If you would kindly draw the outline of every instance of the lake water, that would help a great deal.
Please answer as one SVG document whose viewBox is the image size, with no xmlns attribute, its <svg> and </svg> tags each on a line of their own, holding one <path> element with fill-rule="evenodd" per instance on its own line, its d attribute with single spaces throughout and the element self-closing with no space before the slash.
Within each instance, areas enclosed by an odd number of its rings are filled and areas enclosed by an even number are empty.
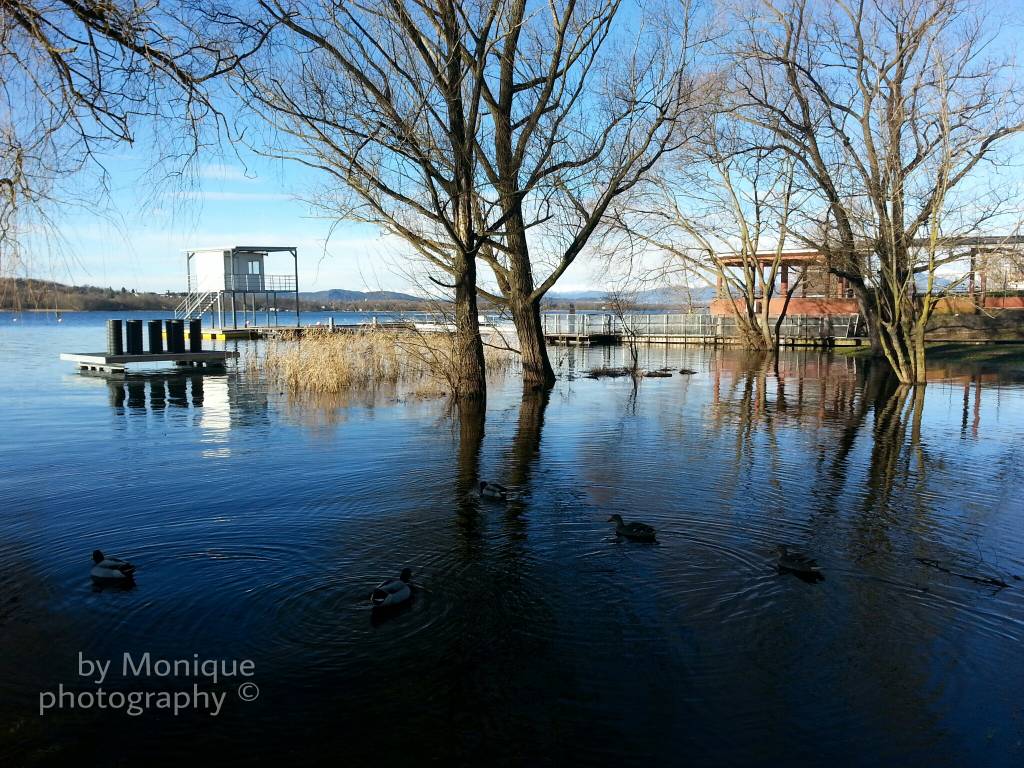
<svg viewBox="0 0 1024 768">
<path fill-rule="evenodd" d="M 559 380 L 548 398 L 523 398 L 516 377 L 492 382 L 486 415 L 453 414 L 444 402 L 386 391 L 301 403 L 241 372 L 201 376 L 165 368 L 118 380 L 80 374 L 57 353 L 102 349 L 104 314 L 0 315 L 0 756 L 1 764 L 226 764 L 649 765 L 1020 766 L 1024 752 L 1024 384 L 950 369 L 920 397 L 901 395 L 861 362 L 811 351 L 785 352 L 776 371 L 738 351 L 675 346 L 645 349 L 648 367 L 692 368 L 697 373 L 631 382 L 583 378 L 586 369 L 619 362 L 619 348 L 553 349 Z M 95 693 L 100 686 L 80 675 L 79 658 L 113 661 L 104 689 L 121 693 L 206 690 L 226 694 L 220 712 L 148 710 L 140 715 L 65 706 L 39 713 L 42 692 Z M 121 675 L 124 653 L 136 661 L 148 652 L 152 659 L 251 660 L 253 675 L 221 679 Z M 410 608 L 376 621 L 368 609 L 368 592 L 407 565 L 418 590 Z M 88 578 L 95 548 L 129 558 L 139 566 L 135 589 L 96 591 Z M 776 571 L 771 550 L 780 541 L 814 554 L 827 578 L 813 585 Z M 614 512 L 658 527 L 656 546 L 618 541 L 606 519 Z M 478 476 L 516 486 L 523 496 L 507 506 L 479 502 L 466 495 Z M 1004 579 L 1002 589 L 963 577 Z"/>
</svg>

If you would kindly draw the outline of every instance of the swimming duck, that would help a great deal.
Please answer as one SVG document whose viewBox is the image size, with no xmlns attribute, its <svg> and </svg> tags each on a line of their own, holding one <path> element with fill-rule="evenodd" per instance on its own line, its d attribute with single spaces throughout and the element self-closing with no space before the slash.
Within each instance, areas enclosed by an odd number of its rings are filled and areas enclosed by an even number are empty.
<svg viewBox="0 0 1024 768">
<path fill-rule="evenodd" d="M 513 497 L 512 492 L 506 487 L 500 484 L 486 481 L 480 481 L 479 486 L 479 493 L 482 498 L 495 500 L 506 501 Z"/>
<path fill-rule="evenodd" d="M 778 556 L 777 565 L 780 570 L 794 573 L 798 575 L 824 578 L 820 568 L 815 560 L 802 552 L 790 551 L 786 545 L 778 545 L 776 549 Z"/>
<path fill-rule="evenodd" d="M 635 541 L 650 542 L 656 541 L 656 532 L 653 527 L 641 522 L 635 522 L 625 523 L 620 514 L 614 514 L 609 517 L 607 522 L 614 522 L 616 525 L 616 534 Z"/>
<path fill-rule="evenodd" d="M 91 576 L 94 580 L 103 581 L 114 581 L 127 582 L 132 580 L 136 569 L 134 565 L 118 558 L 105 556 L 100 550 L 95 550 L 92 555 L 94 566 L 91 571 Z"/>
<path fill-rule="evenodd" d="M 411 599 L 412 595 L 411 579 L 412 573 L 411 569 L 406 568 L 401 571 L 400 579 L 390 579 L 383 582 L 374 590 L 371 596 L 371 602 L 374 608 L 385 608 L 399 605 Z"/>
</svg>

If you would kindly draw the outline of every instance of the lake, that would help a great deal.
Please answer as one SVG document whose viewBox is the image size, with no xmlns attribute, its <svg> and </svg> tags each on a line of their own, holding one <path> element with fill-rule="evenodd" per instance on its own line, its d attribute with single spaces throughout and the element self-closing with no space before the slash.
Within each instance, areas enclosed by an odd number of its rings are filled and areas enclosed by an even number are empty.
<svg viewBox="0 0 1024 768">
<path fill-rule="evenodd" d="M 696 372 L 640 382 L 587 379 L 587 369 L 621 363 L 621 348 L 551 349 L 559 380 L 549 396 L 523 398 L 517 377 L 492 380 L 486 414 L 456 413 L 444 402 L 386 388 L 335 398 L 294 399 L 241 368 L 204 376 L 164 367 L 118 379 L 79 373 L 57 354 L 103 348 L 105 313 L 0 314 L 0 615 L 0 760 L 6 765 L 167 765 L 201 757 L 201 764 L 675 765 L 1020 766 L 1024 758 L 1024 382 L 950 368 L 920 395 L 901 393 L 863 361 L 813 350 L 784 352 L 776 369 L 738 350 L 659 345 L 642 351 L 646 367 Z M 94 589 L 89 576 L 94 548 L 130 559 L 139 567 L 134 589 Z M 416 596 L 406 609 L 381 618 L 368 609 L 372 587 L 409 566 Z M 251 674 L 160 674 L 138 668 L 148 660 L 251 662 Z M 815 556 L 827 578 L 812 584 L 776 570 L 772 549 L 783 542 Z M 613 512 L 657 527 L 657 545 L 618 540 L 607 519 Z M 152 695 L 141 715 L 96 704 L 99 690 Z M 522 493 L 507 505 L 472 498 L 477 478 L 501 481 Z M 222 707 L 161 708 L 156 693 L 180 693 L 195 704 L 198 691 L 223 695 Z M 96 683 L 85 660 L 112 663 L 103 684 Z"/>
</svg>

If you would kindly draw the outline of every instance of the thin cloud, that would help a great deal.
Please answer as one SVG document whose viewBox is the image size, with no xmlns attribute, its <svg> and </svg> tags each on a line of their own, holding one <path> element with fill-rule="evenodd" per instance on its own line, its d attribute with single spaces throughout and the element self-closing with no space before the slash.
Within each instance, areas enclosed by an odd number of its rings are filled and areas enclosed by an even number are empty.
<svg viewBox="0 0 1024 768">
<path fill-rule="evenodd" d="M 198 171 L 199 178 L 210 180 L 229 181 L 252 182 L 256 181 L 256 177 L 248 175 L 244 169 L 238 166 L 223 164 L 203 164 Z"/>
<path fill-rule="evenodd" d="M 188 190 L 172 193 L 173 198 L 203 201 L 285 201 L 293 199 L 289 194 L 280 193 L 213 191 L 199 190 Z"/>
</svg>

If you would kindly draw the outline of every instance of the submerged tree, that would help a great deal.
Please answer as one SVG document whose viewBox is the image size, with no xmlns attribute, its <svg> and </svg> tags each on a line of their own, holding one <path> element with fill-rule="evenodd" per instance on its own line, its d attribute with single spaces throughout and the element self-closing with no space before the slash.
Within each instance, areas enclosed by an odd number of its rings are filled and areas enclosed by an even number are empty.
<svg viewBox="0 0 1024 768">
<path fill-rule="evenodd" d="M 549 3 L 508 0 L 501 2 L 493 41 L 488 44 L 486 57 L 475 58 L 467 51 L 486 109 L 479 136 L 482 209 L 500 212 L 488 227 L 495 230 L 480 255 L 493 271 L 501 294 L 490 298 L 508 306 L 518 332 L 526 386 L 549 386 L 554 380 L 541 328 L 540 307 L 542 299 L 588 244 L 613 200 L 633 187 L 663 154 L 686 139 L 680 120 L 699 98 L 700 88 L 691 72 L 690 57 L 696 44 L 689 26 L 693 13 L 689 0 L 674 7 L 678 14 L 662 14 L 655 24 L 656 8 L 626 10 L 621 0 L 559 0 Z"/>
<path fill-rule="evenodd" d="M 465 5 L 453 0 L 384 0 L 362 4 L 263 0 L 259 5 L 277 30 L 261 56 L 247 61 L 239 84 L 246 101 L 277 134 L 255 148 L 269 155 L 295 161 L 322 174 L 328 183 L 313 203 L 329 217 L 366 222 L 400 238 L 442 276 L 433 279 L 453 294 L 457 370 L 456 396 L 472 399 L 485 397 L 484 360 L 477 313 L 477 257 L 486 232 L 475 219 L 477 162 L 476 139 L 481 123 L 481 83 L 472 81 L 471 73 L 485 57 L 501 6 L 499 2 Z"/>
<path fill-rule="evenodd" d="M 807 0 L 753 0 L 736 20 L 734 94 L 737 118 L 772 134 L 771 147 L 788 153 L 799 172 L 799 180 L 814 197 L 799 209 L 800 221 L 790 226 L 792 237 L 824 254 L 830 272 L 849 281 L 868 324 L 874 350 L 888 360 L 902 384 L 925 383 L 925 329 L 941 291 L 937 279 L 939 269 L 960 257 L 949 246 L 960 237 L 979 233 L 1003 211 L 1004 195 L 982 187 L 977 171 L 996 162 L 1004 140 L 1024 128 L 1022 101 L 1013 81 L 1013 66 L 993 57 L 978 4 L 964 0 L 868 0 L 854 3 Z"/>
</svg>

